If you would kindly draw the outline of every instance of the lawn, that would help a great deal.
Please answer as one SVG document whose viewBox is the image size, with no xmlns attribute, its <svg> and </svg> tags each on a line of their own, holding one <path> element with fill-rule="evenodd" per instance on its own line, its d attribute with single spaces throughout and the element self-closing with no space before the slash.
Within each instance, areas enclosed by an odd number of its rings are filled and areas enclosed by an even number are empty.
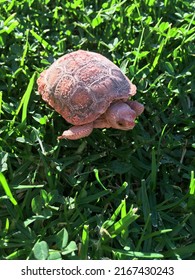
<svg viewBox="0 0 195 280">
<path fill-rule="evenodd" d="M 55 0 L 8 0 L 0 0 L 0 260 L 66 259 L 113 259 L 117 260 L 134 259 L 195 259 L 195 59 L 195 1 L 187 0 L 123 0 L 92 1 L 84 0 L 63 1 Z M 36 81 L 42 71 L 63 54 L 80 49 L 88 50 L 101 53 L 115 63 L 137 86 L 137 94 L 133 98 L 146 106 L 144 112 L 137 120 L 135 128 L 129 132 L 111 129 L 95 129 L 89 137 L 74 141 L 56 139 L 70 125 L 43 101 L 38 93 Z"/>
</svg>

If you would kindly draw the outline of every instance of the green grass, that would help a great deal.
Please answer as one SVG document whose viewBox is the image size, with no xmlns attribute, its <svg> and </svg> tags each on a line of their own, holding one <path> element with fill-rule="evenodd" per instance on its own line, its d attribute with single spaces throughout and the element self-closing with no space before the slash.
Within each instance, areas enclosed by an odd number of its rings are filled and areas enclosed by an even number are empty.
<svg viewBox="0 0 195 280">
<path fill-rule="evenodd" d="M 74 1 L 42 0 L 0 0 L 0 241 L 0 259 L 115 259 L 195 259 L 195 105 L 195 2 L 190 0 L 141 0 Z M 132 131 L 125 132 L 111 129 L 94 131 L 90 137 L 75 141 L 57 141 L 57 137 L 70 125 L 43 102 L 37 91 L 36 80 L 41 72 L 57 58 L 63 54 L 78 49 L 95 51 L 104 55 L 118 65 L 137 86 L 138 90 L 135 98 L 145 105 L 145 110 Z"/>
</svg>

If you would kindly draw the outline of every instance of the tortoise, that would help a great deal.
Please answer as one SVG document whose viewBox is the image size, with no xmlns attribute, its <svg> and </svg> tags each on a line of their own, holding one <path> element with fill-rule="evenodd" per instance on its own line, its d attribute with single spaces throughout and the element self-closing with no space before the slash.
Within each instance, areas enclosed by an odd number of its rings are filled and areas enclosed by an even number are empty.
<svg viewBox="0 0 195 280">
<path fill-rule="evenodd" d="M 135 125 L 135 119 L 144 111 L 144 106 L 136 101 L 129 101 L 130 97 L 136 94 L 136 87 L 121 71 L 117 66 L 104 56 L 98 53 L 82 50 L 78 50 L 64 55 L 58 59 L 47 69 L 43 71 L 37 81 L 38 85 L 38 92 L 42 95 L 42 99 L 48 103 L 53 108 L 68 122 L 74 126 L 64 131 L 62 135 L 57 138 L 60 139 L 66 138 L 72 140 L 78 139 L 89 136 L 94 128 L 111 128 L 123 130 L 131 130 Z"/>
</svg>

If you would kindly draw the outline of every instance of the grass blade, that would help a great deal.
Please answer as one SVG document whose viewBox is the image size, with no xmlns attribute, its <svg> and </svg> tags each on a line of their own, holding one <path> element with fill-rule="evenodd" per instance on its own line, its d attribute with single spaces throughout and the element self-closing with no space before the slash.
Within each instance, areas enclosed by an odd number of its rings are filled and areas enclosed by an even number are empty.
<svg viewBox="0 0 195 280">
<path fill-rule="evenodd" d="M 104 190 L 108 190 L 106 188 L 102 183 L 99 177 L 99 173 L 98 169 L 94 169 L 94 171 L 96 179 L 100 185 L 101 185 Z"/>
<path fill-rule="evenodd" d="M 27 28 L 26 33 L 26 42 L 24 46 L 24 49 L 20 64 L 20 67 L 23 67 L 24 65 L 25 60 L 28 50 L 29 42 L 28 41 L 29 31 Z"/>
<path fill-rule="evenodd" d="M 151 190 L 154 191 L 155 191 L 156 187 L 157 170 L 156 155 L 156 154 L 154 147 L 152 150 L 152 159 L 151 174 Z"/>
<path fill-rule="evenodd" d="M 136 220 L 139 216 L 140 215 L 135 214 L 135 209 L 131 208 L 125 217 L 122 218 L 111 226 L 110 228 L 106 229 L 106 230 L 111 238 L 115 238 L 117 236 L 122 232 L 124 235 L 124 230 L 126 230 L 130 224 Z"/>
<path fill-rule="evenodd" d="M 127 251 L 125 250 L 116 249 L 108 246 L 104 246 L 103 244 L 102 248 L 106 251 L 114 253 L 112 254 L 117 254 L 121 255 L 121 259 L 124 259 L 124 256 L 133 258 L 144 259 L 164 259 L 164 255 L 163 254 L 148 252 L 145 253 L 145 252 L 134 251 L 128 250 Z"/>
<path fill-rule="evenodd" d="M 89 238 L 89 225 L 84 225 L 82 233 L 82 241 L 80 253 L 80 259 L 82 260 L 86 260 L 88 258 L 88 254 Z"/>
<path fill-rule="evenodd" d="M 6 194 L 9 198 L 13 205 L 16 206 L 18 204 L 14 197 L 13 196 L 8 184 L 6 179 L 4 175 L 2 174 L 4 173 L 0 173 L 0 182 Z"/>
<path fill-rule="evenodd" d="M 174 257 L 172 256 L 185 255 L 192 255 L 190 254 L 195 253 L 195 243 L 194 243 L 190 245 L 182 246 L 181 248 L 177 248 L 173 250 L 170 250 L 166 252 L 164 252 L 164 256 L 167 258 Z"/>
<path fill-rule="evenodd" d="M 12 120 L 12 121 L 11 125 L 13 126 L 15 122 L 15 120 L 19 113 L 22 107 L 23 107 L 22 112 L 22 117 L 21 122 L 25 124 L 26 123 L 27 113 L 27 109 L 30 97 L 33 87 L 35 81 L 36 73 L 35 71 L 30 79 L 29 83 L 25 92 L 18 107 L 14 116 Z"/>
<path fill-rule="evenodd" d="M 188 208 L 193 209 L 194 209 L 195 205 L 195 184 L 194 171 L 191 171 L 191 177 L 189 189 L 189 194 L 188 205 L 187 203 L 188 207 Z"/>
<path fill-rule="evenodd" d="M 22 124 L 24 121 L 24 123 L 26 122 L 27 114 L 27 109 L 30 97 L 33 87 L 35 81 L 36 73 L 35 71 L 31 78 L 28 85 L 27 89 L 23 97 L 24 97 L 23 99 L 23 103 L 22 118 Z"/>
<path fill-rule="evenodd" d="M 51 50 L 52 48 L 50 44 L 49 46 L 49 43 L 45 40 L 33 30 L 30 30 L 31 34 L 35 37 L 38 42 L 41 43 L 41 44 L 45 50 L 46 49 Z"/>
<path fill-rule="evenodd" d="M 1 119 L 2 107 L 2 96 L 3 94 L 1 90 L 0 93 L 0 117 Z"/>
</svg>

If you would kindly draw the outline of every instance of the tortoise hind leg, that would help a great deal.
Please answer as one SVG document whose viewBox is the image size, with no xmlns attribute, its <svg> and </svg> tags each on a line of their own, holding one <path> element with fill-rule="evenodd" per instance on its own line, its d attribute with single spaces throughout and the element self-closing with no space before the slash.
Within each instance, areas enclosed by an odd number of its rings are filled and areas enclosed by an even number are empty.
<svg viewBox="0 0 195 280">
<path fill-rule="evenodd" d="M 93 123 L 89 123 L 87 124 L 76 126 L 74 126 L 69 129 L 65 131 L 64 131 L 62 135 L 58 137 L 59 141 L 61 139 L 63 139 L 75 140 L 86 137 L 91 134 L 91 133 L 93 130 Z"/>
</svg>

